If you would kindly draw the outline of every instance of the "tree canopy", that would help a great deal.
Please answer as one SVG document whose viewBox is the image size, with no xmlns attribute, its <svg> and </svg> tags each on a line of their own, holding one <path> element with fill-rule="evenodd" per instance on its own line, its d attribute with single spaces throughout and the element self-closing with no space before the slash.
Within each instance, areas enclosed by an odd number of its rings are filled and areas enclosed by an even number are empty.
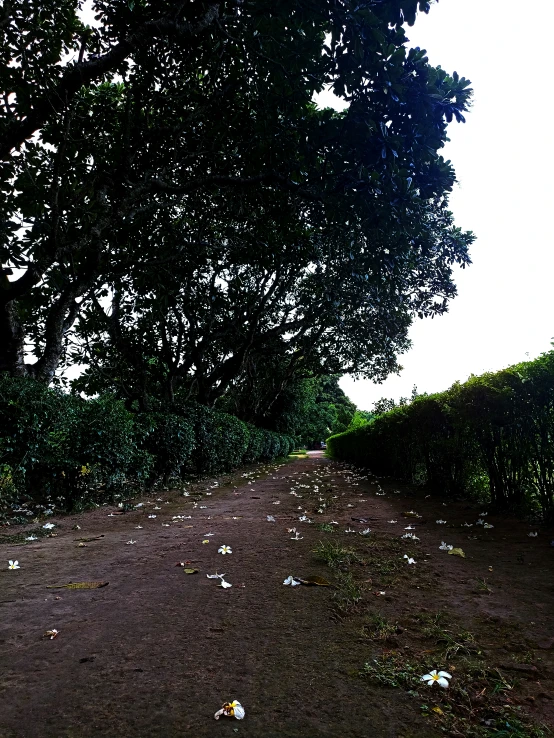
<svg viewBox="0 0 554 738">
<path fill-rule="evenodd" d="M 176 395 L 211 404 L 251 382 L 263 362 L 278 362 L 281 384 L 345 373 L 381 378 L 397 368 L 396 355 L 407 347 L 407 330 L 413 318 L 441 314 L 455 293 L 452 266 L 468 264 L 472 234 L 455 227 L 447 202 L 456 174 L 440 154 L 450 121 L 463 121 L 472 94 L 467 79 L 430 66 L 423 50 L 410 48 L 404 29 L 430 3 L 413 0 L 204 0 L 94 0 L 95 23 L 83 21 L 81 0 L 13 0 L 2 10 L 0 151 L 3 197 L 0 202 L 0 370 L 49 383 L 67 362 L 87 367 L 77 386 L 90 393 L 108 389 L 147 405 L 150 395 L 174 401 Z M 312 97 L 328 87 L 348 104 L 343 112 L 317 108 Z"/>
</svg>

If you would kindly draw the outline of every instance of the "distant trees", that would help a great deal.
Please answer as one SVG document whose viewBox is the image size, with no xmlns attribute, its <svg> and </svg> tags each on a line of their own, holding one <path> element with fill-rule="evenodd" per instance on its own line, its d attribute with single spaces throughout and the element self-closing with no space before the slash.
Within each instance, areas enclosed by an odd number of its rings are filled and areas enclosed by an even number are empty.
<svg viewBox="0 0 554 738">
<path fill-rule="evenodd" d="M 255 0 L 94 0 L 95 26 L 80 21 L 78 0 L 11 0 L 0 16 L 0 167 L 3 196 L 0 200 L 0 371 L 51 383 L 60 367 L 77 362 L 86 368 L 76 387 L 90 393 L 108 390 L 147 409 L 152 396 L 170 402 L 189 398 L 210 405 L 222 401 L 244 403 L 250 386 L 253 406 L 241 415 L 261 416 L 264 395 L 283 399 L 282 391 L 315 377 L 349 373 L 380 378 L 396 368 L 396 354 L 407 347 L 407 330 L 413 317 L 443 313 L 455 292 L 450 269 L 467 263 L 472 235 L 454 226 L 447 199 L 456 177 L 452 168 L 440 155 L 450 120 L 462 121 L 472 93 L 467 80 L 431 67 L 421 49 L 407 49 L 403 23 L 413 23 L 418 8 L 426 13 L 430 4 L 413 0 Z M 343 113 L 317 109 L 311 97 L 329 85 L 349 105 Z M 258 389 L 265 370 L 265 381 L 279 383 L 279 392 Z M 265 369 L 277 363 L 277 377 L 270 377 Z"/>
</svg>

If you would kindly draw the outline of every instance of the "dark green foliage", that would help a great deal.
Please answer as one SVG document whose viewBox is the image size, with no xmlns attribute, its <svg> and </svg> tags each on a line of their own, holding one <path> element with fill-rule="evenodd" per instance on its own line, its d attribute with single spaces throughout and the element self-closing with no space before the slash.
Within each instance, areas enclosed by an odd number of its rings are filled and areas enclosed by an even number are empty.
<svg viewBox="0 0 554 738">
<path fill-rule="evenodd" d="M 425 484 L 436 493 L 448 495 L 487 494 L 494 507 L 520 511 L 539 508 L 547 518 L 554 515 L 554 350 L 531 362 L 522 363 L 499 372 L 470 378 L 465 384 L 456 383 L 445 393 L 417 398 L 410 404 L 398 407 L 377 417 L 368 425 L 328 439 L 328 451 L 335 457 L 368 466 L 376 473 Z"/>
<path fill-rule="evenodd" d="M 182 468 L 190 462 L 196 440 L 194 427 L 191 421 L 187 418 L 161 412 L 153 412 L 149 413 L 140 413 L 135 416 L 135 425 L 140 437 L 142 435 L 141 446 L 151 455 L 154 460 L 152 472 L 154 478 L 162 477 L 167 480 L 170 476 L 179 476 Z"/>
<path fill-rule="evenodd" d="M 278 433 L 249 426 L 233 416 L 192 403 L 168 412 L 129 412 L 121 401 L 109 395 L 87 400 L 51 389 L 31 379 L 12 378 L 0 373 L 0 505 L 30 499 L 38 503 L 54 499 L 57 506 L 69 509 L 88 503 L 112 500 L 114 494 L 130 487 L 139 488 L 163 479 L 197 473 L 216 473 L 230 470 L 244 464 L 288 454 L 293 448 L 293 438 Z"/>
<path fill-rule="evenodd" d="M 408 347 L 407 331 L 414 316 L 442 314 L 455 294 L 451 268 L 468 264 L 472 235 L 457 228 L 447 202 L 455 180 L 454 170 L 441 154 L 451 119 L 462 120 L 472 98 L 468 80 L 430 66 L 424 50 L 410 48 L 403 24 L 428 5 L 410 0 L 254 0 L 201 2 L 101 0 L 83 4 L 73 0 L 11 0 L 0 14 L 4 44 L 0 44 L 0 340 L 0 369 L 50 384 L 65 361 L 87 366 L 76 388 L 91 395 L 113 392 L 146 410 L 153 397 L 172 404 L 178 393 L 212 407 L 239 376 L 252 356 L 265 357 L 276 347 L 293 372 L 301 369 L 304 377 L 346 373 L 382 378 L 397 367 L 396 356 Z M 345 102 L 344 112 L 316 108 L 314 94 L 330 87 Z M 87 27 L 77 11 L 93 6 L 97 21 Z"/>
</svg>

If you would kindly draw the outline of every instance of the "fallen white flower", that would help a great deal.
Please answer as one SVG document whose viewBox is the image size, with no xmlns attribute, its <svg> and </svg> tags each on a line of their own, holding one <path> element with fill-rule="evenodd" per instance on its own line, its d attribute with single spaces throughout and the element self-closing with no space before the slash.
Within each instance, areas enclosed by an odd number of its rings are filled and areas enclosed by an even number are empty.
<svg viewBox="0 0 554 738">
<path fill-rule="evenodd" d="M 47 523 L 42 526 L 44 530 L 45 529 L 51 529 L 55 527 L 55 524 L 51 523 Z"/>
<path fill-rule="evenodd" d="M 538 536 L 538 532 L 529 532 L 528 535 L 530 537 L 536 537 Z M 29 540 L 28 538 L 27 540 Z"/>
<path fill-rule="evenodd" d="M 407 556 L 409 555 L 404 555 L 403 558 L 406 559 L 408 564 L 413 564 L 417 563 L 413 558 L 409 557 Z"/>
<path fill-rule="evenodd" d="M 444 688 L 448 688 L 449 684 L 448 679 L 451 679 L 452 677 L 448 672 L 434 670 L 421 677 L 421 681 L 425 681 L 431 687 L 436 681 L 439 685 Z"/>
<path fill-rule="evenodd" d="M 147 518 L 151 519 L 155 519 L 157 516 L 152 514 L 147 516 L 149 517 Z"/>
<path fill-rule="evenodd" d="M 127 545 L 132 545 L 136 543 L 138 541 L 133 540 L 129 540 L 128 542 L 127 540 Z"/>
<path fill-rule="evenodd" d="M 283 584 L 286 585 L 296 586 L 300 584 L 300 582 L 296 580 L 296 578 L 291 575 L 284 580 Z"/>
<path fill-rule="evenodd" d="M 435 523 L 440 524 L 446 524 L 447 521 L 446 520 L 442 520 L 440 519 L 435 521 L 437 522 Z"/>
<path fill-rule="evenodd" d="M 415 530 L 415 527 L 410 525 L 406 527 L 405 526 L 404 530 Z"/>
<path fill-rule="evenodd" d="M 219 585 L 217 585 L 223 588 L 229 588 L 233 585 L 227 582 L 223 579 L 221 579 L 221 581 Z"/>
<path fill-rule="evenodd" d="M 440 550 L 446 550 L 448 551 L 453 549 L 453 546 L 451 545 L 445 544 L 447 543 L 443 541 L 439 547 Z"/>
<path fill-rule="evenodd" d="M 222 708 L 216 712 L 214 716 L 217 721 L 222 715 L 236 718 L 240 720 L 245 717 L 245 710 L 239 702 L 236 700 L 230 703 L 225 703 Z"/>
<path fill-rule="evenodd" d="M 230 554 L 232 553 L 232 549 L 228 546 L 227 545 L 223 545 L 218 549 L 218 553 L 220 553 L 224 555 L 226 554 Z"/>
<path fill-rule="evenodd" d="M 494 527 L 493 525 L 488 523 L 484 523 L 484 526 L 482 526 L 486 529 L 489 529 Z"/>
<path fill-rule="evenodd" d="M 389 520 L 388 522 L 392 524 L 398 523 L 397 522 L 397 520 Z"/>
<path fill-rule="evenodd" d="M 14 560 L 9 560 L 9 564 L 8 568 L 11 570 L 20 569 L 19 563 L 17 560 L 13 561 Z"/>
<path fill-rule="evenodd" d="M 274 516 L 270 515 L 267 515 L 267 522 L 276 522 Z"/>
<path fill-rule="evenodd" d="M 371 531 L 371 529 L 369 528 L 367 528 L 362 531 L 361 531 L 360 535 L 369 535 Z"/>
<path fill-rule="evenodd" d="M 28 541 L 34 541 L 39 539 L 35 536 L 32 535 L 27 537 L 24 539 Z"/>
<path fill-rule="evenodd" d="M 135 526 L 135 529 L 143 529 L 143 526 L 139 525 Z"/>
</svg>

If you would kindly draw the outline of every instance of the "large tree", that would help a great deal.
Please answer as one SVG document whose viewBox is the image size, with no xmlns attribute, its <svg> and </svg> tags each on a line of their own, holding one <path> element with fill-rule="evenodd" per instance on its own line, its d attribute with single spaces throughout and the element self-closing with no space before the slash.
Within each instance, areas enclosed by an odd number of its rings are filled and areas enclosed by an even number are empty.
<svg viewBox="0 0 554 738">
<path fill-rule="evenodd" d="M 423 51 L 407 48 L 403 25 L 429 4 L 412 0 L 292 0 L 286 1 L 98 0 L 93 27 L 80 21 L 78 0 L 12 0 L 3 10 L 0 82 L 3 104 L 0 132 L 2 184 L 0 261 L 5 265 L 0 292 L 0 369 L 50 382 L 65 357 L 67 338 L 77 327 L 79 361 L 90 362 L 89 387 L 118 387 L 127 397 L 164 392 L 170 399 L 178 388 L 210 404 L 240 377 L 250 358 L 281 342 L 292 372 L 307 359 L 324 374 L 348 371 L 377 377 L 393 369 L 412 317 L 441 313 L 455 292 L 450 273 L 454 263 L 465 265 L 471 236 L 454 227 L 446 202 L 456 175 L 440 154 L 450 119 L 462 120 L 470 94 L 467 80 L 430 67 Z M 328 85 L 349 104 L 344 113 L 316 110 L 311 97 Z"/>
</svg>

